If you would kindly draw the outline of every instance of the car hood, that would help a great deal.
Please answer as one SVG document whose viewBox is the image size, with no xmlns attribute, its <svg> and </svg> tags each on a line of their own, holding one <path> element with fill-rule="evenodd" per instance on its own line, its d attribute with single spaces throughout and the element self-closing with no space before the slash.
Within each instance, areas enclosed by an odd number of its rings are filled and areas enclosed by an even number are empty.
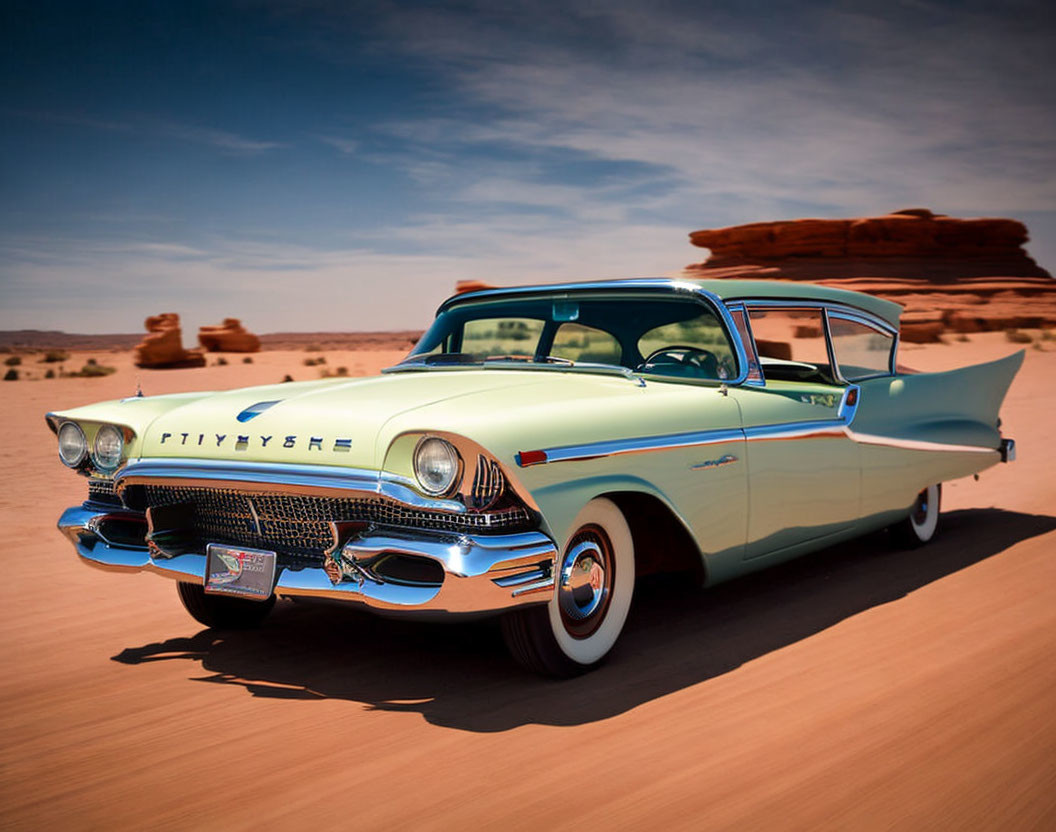
<svg viewBox="0 0 1056 832">
<path fill-rule="evenodd" d="M 455 399 L 486 394 L 499 397 L 513 388 L 540 384 L 539 374 L 523 372 L 429 372 L 392 374 L 378 377 L 274 385 L 213 393 L 189 402 L 178 402 L 152 420 L 139 437 L 136 456 L 152 458 L 187 457 L 207 459 L 351 466 L 378 469 L 385 448 L 378 447 L 385 423 L 405 413 Z M 116 413 L 110 418 L 121 421 Z"/>
<path fill-rule="evenodd" d="M 52 415 L 53 424 L 66 418 L 87 422 L 112 422 L 130 427 L 136 437 L 129 449 L 129 458 L 186 458 L 346 466 L 380 471 L 389 445 L 400 434 L 429 431 L 451 432 L 472 438 L 508 463 L 524 448 L 729 425 L 730 414 L 704 403 L 729 403 L 712 388 L 649 382 L 647 386 L 623 376 L 572 371 L 487 369 L 398 372 L 377 377 L 281 384 L 211 393 L 134 398 L 96 404 Z"/>
</svg>

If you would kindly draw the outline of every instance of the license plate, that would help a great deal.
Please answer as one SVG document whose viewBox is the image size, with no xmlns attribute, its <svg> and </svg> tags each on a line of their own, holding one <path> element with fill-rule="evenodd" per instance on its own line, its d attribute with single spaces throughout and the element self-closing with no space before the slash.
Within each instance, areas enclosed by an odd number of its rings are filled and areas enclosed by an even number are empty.
<svg viewBox="0 0 1056 832">
<path fill-rule="evenodd" d="M 273 593 L 276 565 L 276 552 L 241 548 L 211 543 L 206 548 L 207 562 L 204 588 L 207 593 L 236 596 L 256 600 L 266 600 Z"/>
</svg>

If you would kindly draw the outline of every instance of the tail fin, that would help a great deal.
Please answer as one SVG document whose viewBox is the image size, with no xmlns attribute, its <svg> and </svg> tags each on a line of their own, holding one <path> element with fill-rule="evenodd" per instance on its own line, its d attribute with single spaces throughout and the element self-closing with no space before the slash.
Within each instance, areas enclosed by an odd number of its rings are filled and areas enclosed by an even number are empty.
<svg viewBox="0 0 1056 832">
<path fill-rule="evenodd" d="M 855 417 L 854 428 L 860 431 L 923 441 L 998 448 L 1001 440 L 997 425 L 999 410 L 1013 379 L 1024 361 L 1025 350 L 998 360 L 945 372 L 912 374 L 861 382 L 861 403 Z"/>
</svg>

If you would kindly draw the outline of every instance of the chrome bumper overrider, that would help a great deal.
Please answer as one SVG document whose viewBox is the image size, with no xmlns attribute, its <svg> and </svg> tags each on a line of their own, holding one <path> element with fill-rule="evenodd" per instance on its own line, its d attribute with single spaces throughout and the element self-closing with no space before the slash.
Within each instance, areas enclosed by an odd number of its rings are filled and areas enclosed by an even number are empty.
<svg viewBox="0 0 1056 832">
<path fill-rule="evenodd" d="M 327 560 L 326 567 L 279 567 L 274 594 L 281 596 L 304 596 L 360 603 L 378 611 L 411 615 L 436 613 L 467 614 L 491 613 L 548 601 L 553 592 L 556 551 L 553 540 L 539 532 L 478 536 L 426 531 L 372 529 L 353 537 Z M 109 531 L 142 517 L 124 510 L 88 503 L 66 509 L 57 526 L 73 544 L 79 556 L 87 564 L 109 571 L 150 571 L 181 581 L 204 583 L 205 554 L 181 554 L 170 557 L 153 556 L 146 546 L 123 540 Z M 370 570 L 370 562 L 380 554 L 391 554 L 429 558 L 441 564 L 444 575 L 442 583 L 422 585 L 382 579 Z"/>
</svg>

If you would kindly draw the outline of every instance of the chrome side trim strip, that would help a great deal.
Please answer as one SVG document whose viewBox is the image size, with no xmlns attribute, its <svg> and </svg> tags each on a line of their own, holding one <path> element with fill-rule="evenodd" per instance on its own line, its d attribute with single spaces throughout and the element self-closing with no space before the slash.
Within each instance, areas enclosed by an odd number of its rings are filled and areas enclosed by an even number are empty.
<svg viewBox="0 0 1056 832">
<path fill-rule="evenodd" d="M 909 450 L 955 452 L 978 453 L 1000 453 L 999 449 L 978 446 L 942 443 L 919 440 L 913 440 L 859 433 L 848 429 L 848 434 L 853 440 L 862 444 L 879 445 Z"/>
<path fill-rule="evenodd" d="M 581 461 L 632 453 L 653 452 L 739 441 L 761 441 L 832 437 L 844 437 L 861 444 L 880 445 L 902 449 L 951 452 L 998 453 L 999 449 L 985 447 L 904 439 L 860 433 L 851 429 L 860 401 L 861 394 L 859 386 L 851 385 L 845 389 L 835 419 L 802 421 L 731 429 L 692 432 L 564 446 L 517 454 L 519 467 L 556 462 Z"/>
<path fill-rule="evenodd" d="M 239 462 L 220 460 L 154 459 L 148 458 L 129 463 L 115 477 L 115 488 L 118 493 L 131 484 L 157 484 L 177 480 L 184 485 L 230 483 L 243 487 L 253 485 L 263 491 L 301 489 L 316 491 L 358 492 L 367 495 L 383 496 L 408 507 L 423 510 L 466 513 L 468 509 L 463 503 L 452 500 L 425 498 L 403 483 L 404 478 L 382 472 L 340 467 L 277 463 Z"/>
<path fill-rule="evenodd" d="M 633 453 L 650 452 L 708 445 L 740 440 L 744 438 L 743 431 L 739 429 L 703 431 L 591 443 L 558 447 L 545 450 L 546 458 L 535 462 L 521 462 L 521 467 L 542 463 L 584 460 Z"/>
</svg>

